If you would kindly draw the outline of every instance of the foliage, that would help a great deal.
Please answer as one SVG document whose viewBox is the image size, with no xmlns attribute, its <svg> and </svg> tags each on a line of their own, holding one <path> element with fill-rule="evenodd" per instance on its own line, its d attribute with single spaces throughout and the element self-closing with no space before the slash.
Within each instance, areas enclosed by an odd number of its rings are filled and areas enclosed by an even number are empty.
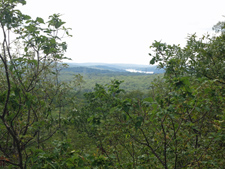
<svg viewBox="0 0 225 169">
<path fill-rule="evenodd" d="M 65 33 L 69 36 L 68 30 L 63 26 L 65 22 L 62 21 L 59 14 L 52 14 L 47 22 L 38 17 L 33 21 L 30 16 L 22 14 L 16 7 L 19 4 L 26 5 L 26 0 L 2 0 L 0 6 L 1 13 L 0 14 L 1 34 L 2 45 L 1 43 L 0 68 L 2 73 L 0 76 L 0 126 L 1 130 L 0 137 L 0 155 L 7 157 L 9 159 L 8 164 L 17 168 L 26 168 L 29 156 L 31 156 L 30 149 L 43 147 L 45 142 L 49 139 L 61 128 L 60 123 L 61 119 L 60 115 L 63 104 L 61 100 L 70 89 L 65 83 L 59 83 L 58 76 L 60 69 L 58 62 L 67 58 L 63 56 L 67 48 L 66 43 L 61 41 L 61 34 Z M 16 40 L 10 39 L 12 33 Z M 58 111 L 57 117 L 52 113 Z"/>
<path fill-rule="evenodd" d="M 153 43 L 152 48 L 154 48 L 155 52 L 151 61 L 152 64 L 158 62 L 160 68 L 165 68 L 165 82 L 168 88 L 168 93 L 166 97 L 158 97 L 156 102 L 160 103 L 160 108 L 164 111 L 163 122 L 164 128 L 163 133 L 173 139 L 164 140 L 164 152 L 167 153 L 172 147 L 175 152 L 175 156 L 174 168 L 181 168 L 187 167 L 194 168 L 219 168 L 224 165 L 224 160 L 220 158 L 224 155 L 224 141 L 225 135 L 224 124 L 224 65 L 224 43 L 225 37 L 223 33 L 224 27 L 220 27 L 221 34 L 213 37 L 206 35 L 199 39 L 194 35 L 189 36 L 186 47 L 182 48 L 174 45 L 173 46 L 158 42 Z M 169 167 L 169 160 L 172 160 L 165 155 L 163 157 L 169 159 L 164 161 L 164 167 L 167 162 Z M 173 132 L 168 130 L 174 128 Z M 173 146 L 169 145 L 175 141 Z M 169 136 L 169 132 L 174 135 Z"/>
<path fill-rule="evenodd" d="M 127 94 L 122 85 L 130 82 L 125 82 L 129 79 L 144 80 L 154 76 L 121 76 L 122 79 L 116 80 L 114 76 L 110 77 L 111 83 L 105 85 L 96 83 L 89 75 L 91 83 L 95 85 L 92 91 L 84 94 L 84 103 L 73 97 L 80 92 L 77 86 L 81 87 L 86 79 L 80 75 L 75 75 L 72 81 L 67 83 L 59 79 L 59 74 L 65 65 L 60 63 L 64 57 L 67 47 L 66 43 L 61 41 L 61 33 L 70 36 L 59 14 L 55 14 L 49 17 L 49 21 L 45 22 L 42 18 L 32 19 L 15 8 L 17 4 L 26 4 L 25 0 L 2 0 L 0 18 L 2 34 L 2 39 L 0 59 L 0 67 L 2 74 L 0 74 L 0 163 L 5 165 L 9 168 L 72 168 L 166 168 L 222 168 L 225 164 L 224 156 L 225 138 L 225 87 L 224 58 L 225 45 L 224 22 L 218 23 L 214 28 L 218 34 L 211 37 L 207 35 L 198 39 L 195 34 L 188 37 L 186 46 L 182 48 L 178 45 L 170 45 L 155 41 L 152 45 L 153 50 L 151 64 L 158 64 L 158 67 L 165 70 L 162 78 L 157 78 L 149 82 L 144 82 L 145 90 L 149 88 L 148 92 L 141 90 L 134 90 Z M 16 41 L 11 41 L 9 37 L 13 33 L 16 37 Z M 100 82 L 105 83 L 103 78 Z"/>
<path fill-rule="evenodd" d="M 224 60 L 223 53 L 225 37 L 223 31 L 220 35 L 213 37 L 205 36 L 197 40 L 196 35 L 189 36 L 187 45 L 183 48 L 175 45 L 171 46 L 164 43 L 158 42 L 153 43 L 152 48 L 155 50 L 150 64 L 159 63 L 159 68 L 165 69 L 164 79 L 157 79 L 152 83 L 150 92 L 152 96 L 144 99 L 138 97 L 134 98 L 121 97 L 122 90 L 120 88 L 121 81 L 115 80 L 110 84 L 105 86 L 97 84 L 93 92 L 85 94 L 87 103 L 77 114 L 73 114 L 74 124 L 80 133 L 86 133 L 89 137 L 97 140 L 93 144 L 97 149 L 99 154 L 106 156 L 110 160 L 111 164 L 114 168 L 200 168 L 221 168 L 225 163 L 224 158 L 225 120 L 224 111 Z"/>
<path fill-rule="evenodd" d="M 116 79 L 120 81 L 125 81 L 120 85 L 122 89 L 126 90 L 126 94 L 127 93 L 137 90 L 143 92 L 143 97 L 147 97 L 151 83 L 157 77 L 163 77 L 163 74 L 155 74 L 151 75 L 131 73 L 123 73 L 123 74 L 114 72 L 116 73 L 104 74 L 93 74 L 89 73 L 83 74 L 79 74 L 82 76 L 85 83 L 82 83 L 82 87 L 80 91 L 80 95 L 83 95 L 84 93 L 91 92 L 94 90 L 96 84 L 104 85 L 108 83 L 112 80 Z M 61 72 L 59 77 L 60 81 L 69 81 L 72 79 L 73 75 L 74 72 Z"/>
</svg>

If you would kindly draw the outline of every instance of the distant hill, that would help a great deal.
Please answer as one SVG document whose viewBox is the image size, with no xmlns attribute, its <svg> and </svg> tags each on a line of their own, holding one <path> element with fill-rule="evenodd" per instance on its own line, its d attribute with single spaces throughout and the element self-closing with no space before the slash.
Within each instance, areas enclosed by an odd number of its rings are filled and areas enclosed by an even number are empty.
<svg viewBox="0 0 225 169">
<path fill-rule="evenodd" d="M 103 70 L 107 70 L 119 72 L 126 72 L 126 70 L 120 69 L 113 67 L 102 65 L 97 65 L 92 68 L 95 68 Z"/>
<path fill-rule="evenodd" d="M 72 72 L 74 73 L 87 74 L 85 73 L 90 74 L 98 74 L 96 73 L 103 74 L 107 74 L 114 73 L 115 71 L 104 69 L 97 68 L 91 67 L 78 66 L 76 67 L 70 67 L 63 69 L 63 72 Z M 116 71 L 119 72 L 121 71 Z"/>
<path fill-rule="evenodd" d="M 81 94 L 82 93 L 89 92 L 93 91 L 96 83 L 104 85 L 109 84 L 111 80 L 115 80 L 123 81 L 122 85 L 121 83 L 121 88 L 127 91 L 127 92 L 136 91 L 138 90 L 146 94 L 148 93 L 151 82 L 156 78 L 164 76 L 162 75 L 163 71 L 162 70 L 158 70 L 156 66 L 142 65 L 120 64 L 107 64 L 97 63 L 93 64 L 85 63 L 80 64 L 76 63 L 68 63 L 69 67 L 62 70 L 59 77 L 60 81 L 71 81 L 74 77 L 74 75 L 78 74 L 82 75 L 84 81 L 86 82 L 82 84 Z M 142 72 L 143 73 L 138 73 L 130 72 L 126 71 L 127 69 L 134 70 Z M 145 72 L 153 72 L 153 74 L 148 74 Z"/>
<path fill-rule="evenodd" d="M 94 73 L 105 74 L 120 73 L 124 74 L 125 73 L 145 74 L 148 72 L 152 72 L 153 74 L 157 74 L 164 73 L 164 70 L 160 70 L 156 67 L 158 66 L 147 65 L 143 65 L 127 64 L 115 64 L 97 63 L 66 63 L 70 66 L 62 71 L 80 73 Z M 129 72 L 128 70 L 133 70 L 133 72 Z M 134 72 L 135 70 L 136 72 L 136 73 Z"/>
<path fill-rule="evenodd" d="M 123 70 L 116 69 L 104 67 L 104 70 L 101 66 L 101 68 L 97 67 L 86 67 L 82 66 L 84 67 L 72 67 L 64 68 L 61 73 L 66 74 L 64 73 L 71 74 L 78 74 L 85 75 L 89 74 L 92 75 L 90 74 L 99 75 L 111 75 L 109 76 L 116 75 L 128 75 L 126 76 L 133 75 L 146 75 L 143 73 L 134 73 Z"/>
</svg>

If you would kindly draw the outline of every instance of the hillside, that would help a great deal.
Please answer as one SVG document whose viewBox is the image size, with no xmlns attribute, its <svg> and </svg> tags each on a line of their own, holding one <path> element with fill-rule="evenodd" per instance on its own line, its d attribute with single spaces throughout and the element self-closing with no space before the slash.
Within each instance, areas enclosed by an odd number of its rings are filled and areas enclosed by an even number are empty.
<svg viewBox="0 0 225 169">
<path fill-rule="evenodd" d="M 165 71 L 157 69 L 157 66 L 147 65 L 126 64 L 115 64 L 97 63 L 67 63 L 69 66 L 70 67 L 64 70 L 65 71 L 70 71 L 80 73 L 104 73 L 102 74 L 109 73 L 114 73 L 118 72 L 126 73 L 130 72 L 126 70 L 129 70 L 142 71 L 143 74 L 145 74 L 148 72 L 152 72 L 152 74 L 164 73 L 163 72 Z M 131 72 L 134 73 L 136 72 Z"/>
<path fill-rule="evenodd" d="M 122 81 L 121 88 L 126 90 L 128 92 L 134 91 L 138 90 L 144 92 L 142 93 L 147 93 L 151 84 L 151 83 L 154 79 L 158 77 L 162 77 L 163 73 L 155 73 L 156 72 L 160 72 L 160 70 L 157 70 L 156 66 L 137 65 L 115 64 L 98 64 L 98 62 L 95 66 L 92 62 L 92 64 L 85 63 L 83 64 L 69 64 L 68 68 L 63 69 L 60 75 L 60 80 L 63 81 L 71 81 L 74 77 L 75 75 L 79 74 L 83 77 L 84 83 L 82 84 L 82 88 L 81 93 L 94 91 L 93 90 L 96 83 L 101 84 L 109 84 L 112 80 L 116 79 Z M 155 72 L 152 74 L 141 73 L 129 72 L 125 70 L 127 69 L 131 69 L 141 71 L 145 69 L 149 71 L 153 71 Z"/>
</svg>

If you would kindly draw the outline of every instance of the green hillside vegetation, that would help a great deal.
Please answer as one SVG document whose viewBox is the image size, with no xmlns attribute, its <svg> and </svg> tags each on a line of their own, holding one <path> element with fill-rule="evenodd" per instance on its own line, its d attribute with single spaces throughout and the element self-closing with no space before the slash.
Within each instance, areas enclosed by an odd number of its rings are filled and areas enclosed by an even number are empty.
<svg viewBox="0 0 225 169">
<path fill-rule="evenodd" d="M 61 19 L 59 14 L 52 14 L 46 23 L 40 16 L 34 19 L 18 10 L 16 6 L 20 4 L 25 5 L 26 0 L 2 0 L 0 4 L 1 45 L 0 62 L 0 128 L 0 168 L 31 169 L 160 169 L 193 169 L 224 168 L 225 164 L 225 47 L 225 22 L 220 22 L 212 28 L 217 32 L 216 36 L 204 36 L 198 39 L 195 34 L 188 37 L 186 46 L 182 48 L 178 45 L 169 45 L 156 40 L 151 46 L 152 50 L 150 63 L 156 65 L 166 73 L 159 75 L 152 75 L 134 74 L 122 72 L 115 73 L 108 70 L 97 69 L 76 74 L 75 71 L 65 71 L 66 65 L 62 63 L 67 48 L 67 44 L 62 39 L 61 34 L 70 37 L 69 30 Z M 11 33 L 18 38 L 14 41 L 10 41 Z M 80 90 L 88 90 L 85 94 Z"/>
<path fill-rule="evenodd" d="M 72 67 L 74 68 L 66 69 L 67 70 L 61 72 L 60 75 L 59 79 L 62 81 L 71 81 L 71 79 L 73 79 L 75 75 L 79 74 L 83 77 L 83 81 L 84 81 L 81 86 L 82 88 L 81 92 L 88 92 L 93 91 L 94 88 L 97 83 L 102 85 L 107 84 L 111 82 L 111 80 L 118 79 L 116 80 L 125 81 L 121 84 L 121 88 L 126 90 L 128 92 L 135 91 L 133 90 L 138 90 L 144 93 L 148 93 L 151 83 L 155 78 L 164 76 L 162 75 L 164 74 L 144 74 L 138 73 L 122 72 L 118 72 L 106 70 L 102 70 L 90 68 L 82 67 Z"/>
</svg>

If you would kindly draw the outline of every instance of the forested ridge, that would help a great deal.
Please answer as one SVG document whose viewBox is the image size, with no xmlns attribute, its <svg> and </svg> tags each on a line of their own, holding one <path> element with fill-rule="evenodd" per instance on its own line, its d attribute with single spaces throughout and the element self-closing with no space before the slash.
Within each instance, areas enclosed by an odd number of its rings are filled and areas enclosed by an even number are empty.
<svg viewBox="0 0 225 169">
<path fill-rule="evenodd" d="M 95 84 L 99 84 L 104 85 L 110 83 L 110 81 L 116 79 L 122 81 L 124 82 L 120 85 L 122 89 L 126 90 L 126 92 L 138 91 L 146 96 L 149 92 L 149 88 L 150 90 L 151 82 L 156 78 L 161 77 L 164 75 L 162 74 L 149 74 L 139 73 L 121 72 L 117 72 L 104 70 L 100 70 L 92 69 L 88 68 L 88 70 L 90 71 L 85 71 L 87 68 L 82 68 L 79 67 L 71 69 L 71 71 L 62 71 L 59 76 L 59 80 L 65 82 L 72 81 L 70 80 L 76 77 L 74 76 L 79 74 L 82 79 L 83 83 L 81 84 L 79 89 L 79 93 L 90 92 L 94 91 Z M 98 72 L 100 73 L 96 73 L 96 71 Z"/>
<path fill-rule="evenodd" d="M 161 169 L 224 168 L 225 164 L 225 70 L 225 22 L 219 22 L 213 28 L 216 34 L 212 36 L 208 35 L 199 38 L 195 34 L 187 36 L 187 46 L 171 45 L 156 40 L 150 47 L 153 51 L 150 55 L 150 64 L 157 64 L 159 69 L 164 70 L 164 74 L 155 75 L 125 74 L 104 74 L 75 74 L 63 71 L 68 66 L 61 61 L 68 59 L 64 55 L 68 46 L 62 37 L 71 37 L 65 22 L 61 20 L 61 14 L 52 14 L 47 22 L 39 17 L 33 19 L 29 16 L 24 14 L 15 7 L 19 4 L 26 5 L 26 0 L 2 0 L 0 4 L 1 43 L 0 66 L 0 168 L 37 169 L 41 168 L 46 169 L 64 169 L 84 168 L 89 169 L 96 168 L 103 169 L 112 168 Z M 14 41 L 9 38 L 11 34 L 17 37 Z M 134 87 L 128 85 L 136 83 Z"/>
</svg>

